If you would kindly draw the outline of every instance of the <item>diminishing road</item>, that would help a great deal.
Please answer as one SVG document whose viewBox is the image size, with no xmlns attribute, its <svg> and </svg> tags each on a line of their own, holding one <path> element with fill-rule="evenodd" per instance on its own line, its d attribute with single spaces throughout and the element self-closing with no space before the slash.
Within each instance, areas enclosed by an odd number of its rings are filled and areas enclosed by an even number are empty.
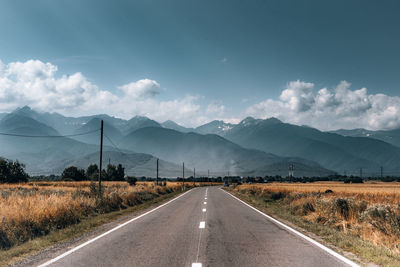
<svg viewBox="0 0 400 267">
<path fill-rule="evenodd" d="M 196 188 L 152 212 L 148 213 L 116 230 L 70 252 L 56 258 L 44 260 L 41 264 L 53 266 L 224 266 L 349 266 L 343 261 L 294 233 L 275 223 L 222 190 L 215 187 Z"/>
</svg>

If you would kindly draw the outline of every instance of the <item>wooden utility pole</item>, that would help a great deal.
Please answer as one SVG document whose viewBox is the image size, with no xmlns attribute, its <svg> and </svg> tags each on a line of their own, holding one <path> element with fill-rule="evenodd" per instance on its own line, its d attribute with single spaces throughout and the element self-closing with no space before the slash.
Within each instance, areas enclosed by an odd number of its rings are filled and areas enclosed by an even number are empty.
<svg viewBox="0 0 400 267">
<path fill-rule="evenodd" d="M 185 170 L 184 163 L 183 161 L 182 175 L 182 179 L 183 183 L 182 182 L 183 188 L 184 190 L 184 182 L 185 176 L 185 172 L 184 168 Z"/>
<path fill-rule="evenodd" d="M 195 176 L 196 178 L 195 173 L 195 167 L 194 169 L 193 182 L 193 186 L 195 186 Z"/>
<path fill-rule="evenodd" d="M 102 162 L 103 144 L 103 120 L 101 120 L 101 127 L 100 144 L 100 156 L 99 169 L 98 184 L 99 196 L 101 196 L 101 188 L 102 170 Z"/>
<path fill-rule="evenodd" d="M 158 185 L 159 175 L 159 160 L 157 157 L 157 166 L 156 181 L 156 185 Z"/>
</svg>

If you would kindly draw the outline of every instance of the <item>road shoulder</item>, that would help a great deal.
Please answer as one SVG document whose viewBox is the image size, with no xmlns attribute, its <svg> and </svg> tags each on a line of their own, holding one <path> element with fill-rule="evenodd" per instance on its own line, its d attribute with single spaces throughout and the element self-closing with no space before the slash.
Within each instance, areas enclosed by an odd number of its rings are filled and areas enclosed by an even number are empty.
<svg viewBox="0 0 400 267">
<path fill-rule="evenodd" d="M 87 218 L 78 224 L 53 232 L 48 235 L 34 239 L 14 248 L 6 251 L 8 260 L 8 265 L 13 266 L 34 266 L 47 259 L 51 259 L 57 256 L 110 230 L 130 220 L 154 209 L 183 194 L 185 192 L 174 192 L 159 197 L 151 201 L 122 210 L 99 215 L 95 217 L 91 217 Z"/>
<path fill-rule="evenodd" d="M 324 227 L 310 223 L 295 216 L 291 215 L 286 211 L 277 205 L 267 204 L 260 199 L 255 198 L 250 198 L 249 196 L 241 194 L 229 188 L 222 188 L 221 190 L 228 192 L 246 203 L 252 207 L 263 213 L 284 224 L 319 243 L 353 261 L 364 266 L 379 266 L 375 264 L 356 255 L 356 254 L 344 249 L 343 247 L 349 244 L 345 242 L 329 242 L 332 234 L 336 235 L 336 240 L 340 241 L 340 240 L 344 234 L 332 229 L 327 229 Z M 358 238 L 357 242 L 371 250 L 376 249 L 373 245 Z M 394 264 L 390 264 L 387 266 L 397 266 Z M 350 237 L 346 236 L 344 237 L 348 238 Z"/>
</svg>

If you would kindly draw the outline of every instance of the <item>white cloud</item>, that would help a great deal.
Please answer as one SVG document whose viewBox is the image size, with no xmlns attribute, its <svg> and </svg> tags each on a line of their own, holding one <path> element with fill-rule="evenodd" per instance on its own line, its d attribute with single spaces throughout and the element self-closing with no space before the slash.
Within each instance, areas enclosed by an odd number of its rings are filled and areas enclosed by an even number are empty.
<svg viewBox="0 0 400 267">
<path fill-rule="evenodd" d="M 343 81 L 336 87 L 332 90 L 325 88 L 320 89 L 314 93 L 315 84 L 298 81 L 293 81 L 288 84 L 286 89 L 282 91 L 281 95 L 279 100 L 268 99 L 249 107 L 246 111 L 246 115 L 249 115 L 263 118 L 276 117 L 281 119 L 286 122 L 309 125 L 324 130 L 331 130 L 341 128 L 351 129 L 358 128 L 365 128 L 373 130 L 384 129 L 392 129 L 400 126 L 400 97 L 393 97 L 382 94 L 369 95 L 366 88 L 351 91 L 349 82 Z"/>
<path fill-rule="evenodd" d="M 65 75 L 57 77 L 58 66 L 37 60 L 29 60 L 25 62 L 12 62 L 6 65 L 0 61 L 0 112 L 9 112 L 18 107 L 27 105 L 39 111 L 58 112 L 65 115 L 74 116 L 104 113 L 124 118 L 130 118 L 136 115 L 143 115 L 159 121 L 170 119 L 187 126 L 196 126 L 223 115 L 225 106 L 212 103 L 204 108 L 198 103 L 203 98 L 199 96 L 187 95 L 178 99 L 159 101 L 154 97 L 162 92 L 160 84 L 154 80 L 144 79 L 118 87 L 122 94 L 117 94 L 107 90 L 102 90 L 88 80 L 83 74 L 78 72 L 69 76 Z"/>
<path fill-rule="evenodd" d="M 217 101 L 206 102 L 203 96 L 189 94 L 178 99 L 166 100 L 159 100 L 155 97 L 163 92 L 159 83 L 149 79 L 143 79 L 123 85 L 117 88 L 121 92 L 103 90 L 88 80 L 82 73 L 78 72 L 71 75 L 59 75 L 57 66 L 37 60 L 29 60 L 25 62 L 13 62 L 6 64 L 0 61 L 0 112 L 9 112 L 18 107 L 28 105 L 37 110 L 41 111 L 58 112 L 65 115 L 75 116 L 105 113 L 123 118 L 130 118 L 136 115 L 143 115 L 159 121 L 171 119 L 186 126 L 197 126 L 215 119 L 223 120 L 237 123 L 239 118 L 229 117 L 232 109 Z M 327 130 L 342 128 L 392 129 L 400 127 L 400 97 L 393 97 L 382 94 L 369 94 L 366 88 L 351 91 L 349 82 L 343 81 L 335 88 L 331 89 L 326 88 L 316 89 L 314 84 L 301 81 L 288 82 L 287 88 L 283 90 L 278 100 L 268 99 L 249 107 L 242 113 L 243 117 L 250 115 L 263 118 L 276 117 L 286 122 L 309 125 L 320 129 Z"/>
<path fill-rule="evenodd" d="M 159 94 L 160 94 L 160 86 L 156 81 L 148 79 L 143 79 L 136 82 L 132 82 L 128 84 L 118 87 L 120 89 L 127 95 L 128 95 L 134 98 L 149 97 L 154 97 Z"/>
<path fill-rule="evenodd" d="M 225 114 L 225 106 L 214 101 L 213 101 L 207 106 L 206 110 L 206 114 L 214 114 L 220 117 L 223 117 Z"/>
</svg>

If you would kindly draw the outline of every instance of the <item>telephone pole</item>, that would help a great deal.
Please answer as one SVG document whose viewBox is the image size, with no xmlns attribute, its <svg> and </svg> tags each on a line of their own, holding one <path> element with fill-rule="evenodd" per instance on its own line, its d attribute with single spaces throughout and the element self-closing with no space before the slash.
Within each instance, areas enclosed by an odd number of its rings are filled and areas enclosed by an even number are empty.
<svg viewBox="0 0 400 267">
<path fill-rule="evenodd" d="M 185 170 L 184 163 L 183 161 L 182 175 L 183 185 L 183 190 L 184 188 L 184 183 L 185 175 L 185 171 L 184 168 Z"/>
<path fill-rule="evenodd" d="M 195 186 L 195 179 L 196 175 L 195 177 L 196 172 L 195 174 L 195 168 L 194 168 L 193 181 L 193 186 Z"/>
<path fill-rule="evenodd" d="M 289 177 L 291 183 L 293 176 L 294 178 L 294 164 L 290 164 L 289 167 Z"/>
<path fill-rule="evenodd" d="M 102 170 L 102 162 L 103 144 L 103 120 L 101 120 L 101 127 L 100 144 L 100 156 L 99 169 L 98 184 L 99 196 L 101 196 L 101 188 Z"/>
<path fill-rule="evenodd" d="M 157 157 L 157 165 L 156 180 L 156 185 L 158 185 L 159 175 L 159 160 Z"/>
</svg>

